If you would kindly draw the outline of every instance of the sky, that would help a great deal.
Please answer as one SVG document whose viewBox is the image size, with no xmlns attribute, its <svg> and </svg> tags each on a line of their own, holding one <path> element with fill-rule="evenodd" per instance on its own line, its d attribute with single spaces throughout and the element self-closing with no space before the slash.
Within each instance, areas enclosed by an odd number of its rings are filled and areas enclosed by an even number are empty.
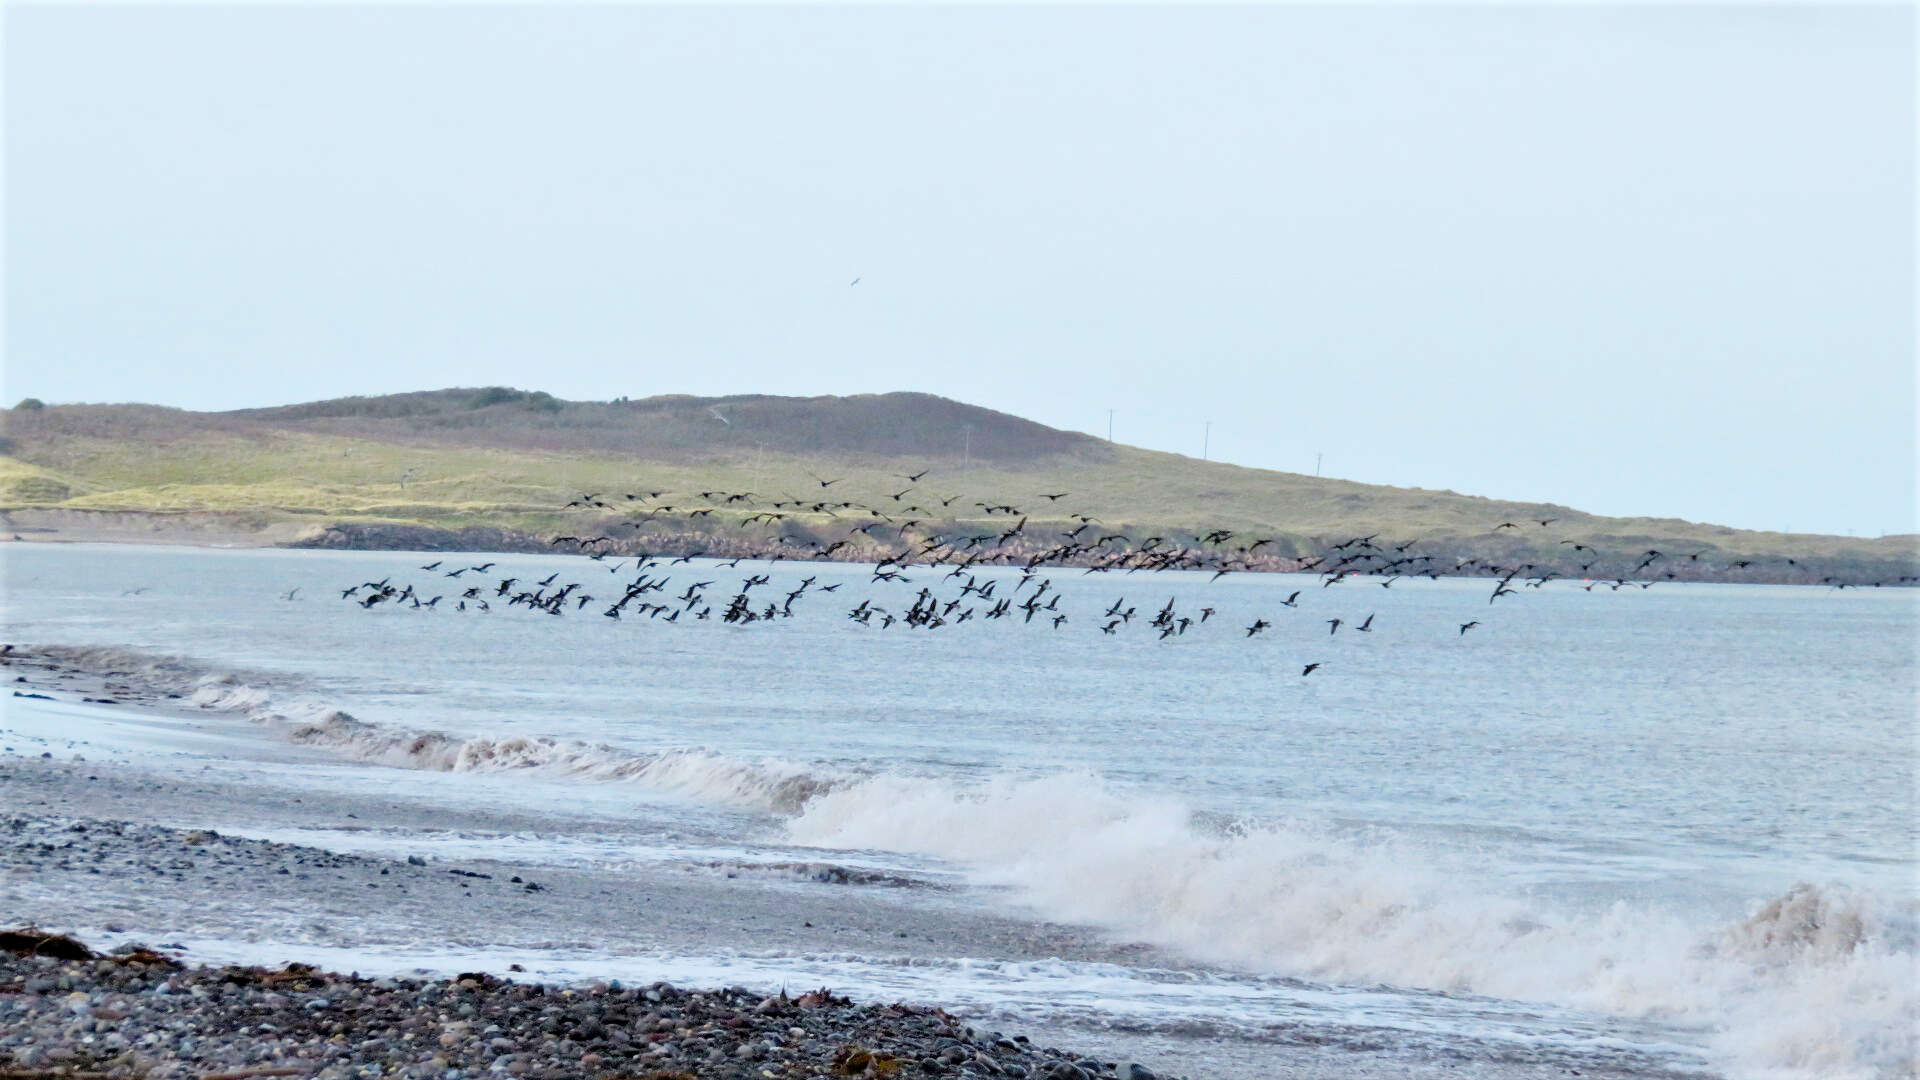
<svg viewBox="0 0 1920 1080">
<path fill-rule="evenodd" d="M 0 396 L 224 409 L 449 386 L 510 385 L 582 400 L 660 394 L 929 392 L 1104 436 L 1135 445 L 1267 468 L 1747 527 L 1867 535 L 1916 531 L 1915 14 L 1908 6 L 593 6 L 7 7 L 5 15 L 5 353 Z"/>
</svg>

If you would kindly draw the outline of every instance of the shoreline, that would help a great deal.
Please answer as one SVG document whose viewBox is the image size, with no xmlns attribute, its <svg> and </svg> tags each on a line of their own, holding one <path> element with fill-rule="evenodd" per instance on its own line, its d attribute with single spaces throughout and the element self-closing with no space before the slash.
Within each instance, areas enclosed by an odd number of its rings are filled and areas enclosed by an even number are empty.
<svg viewBox="0 0 1920 1080">
<path fill-rule="evenodd" d="M 391 969 L 381 981 L 309 971 L 322 998 L 337 990 L 375 997 L 368 1023 L 407 1026 L 393 1005 L 429 984 L 486 1009 L 575 996 L 596 1010 L 632 1010 L 637 1004 L 610 973 L 663 987 L 658 959 L 751 945 L 795 954 L 966 955 L 1138 962 L 1142 950 L 1103 943 L 1081 931 L 957 908 L 926 911 L 892 901 L 901 879 L 824 862 L 797 866 L 564 866 L 417 847 L 427 855 L 331 848 L 335 839 L 430 823 L 435 830 L 503 837 L 529 831 L 593 835 L 632 824 L 593 817 L 562 822 L 472 806 L 432 805 L 432 794 L 397 790 L 387 799 L 272 783 L 234 787 L 202 768 L 165 771 L 130 763 L 79 729 L 60 739 L 31 733 L 10 716 L 0 734 L 0 904 L 8 919 L 102 946 L 153 942 L 178 960 L 225 960 L 158 977 L 112 960 L 76 962 L 55 972 L 0 950 L 0 1062 L 27 1069 L 51 1067 L 50 1045 L 83 1052 L 101 1025 L 73 1027 L 75 992 L 88 993 L 90 1015 L 105 1014 L 130 1050 L 160 1024 L 180 1022 L 178 1001 L 205 1001 L 220 1008 L 187 1016 L 200 1030 L 197 1049 L 172 1070 L 158 1057 L 133 1070 L 124 1059 L 101 1075 L 178 1076 L 256 1067 L 243 1024 L 220 1038 L 226 1000 L 192 997 L 192 985 L 272 987 L 285 976 L 240 962 L 348 967 L 343 955 Z M 477 1056 L 463 1040 L 445 1063 L 420 1072 L 420 1061 L 377 1056 L 406 1075 L 447 1078 L 491 1071 L 502 1056 L 533 1054 L 509 1075 L 579 1076 L 638 1069 L 643 1076 L 779 1077 L 923 1075 L 1056 1077 L 1062 1080 L 1168 1075 L 1127 1060 L 1111 1038 L 1056 1031 L 1009 1039 L 938 1005 L 852 1004 L 821 989 L 813 1006 L 754 993 L 747 1008 L 738 988 L 675 992 L 680 1009 L 705 1008 L 707 1034 L 631 1045 L 553 1050 L 575 1062 L 557 1065 L 546 1044 Z M 224 724 L 173 691 L 140 685 L 135 673 L 81 668 L 57 655 L 0 645 L 0 670 L 21 702 L 106 709 L 166 732 Z M 320 1040 L 279 1047 L 307 1076 L 345 1076 L 334 1065 L 376 1063 L 376 1057 L 338 1055 L 329 1030 Z M 416 984 L 399 997 L 391 984 L 406 971 L 458 970 L 454 979 Z M 29 1054 L 11 1033 L 56 1023 L 62 1034 Z M 1036 1048 L 1063 1035 L 1101 1051 L 1073 1054 Z M 268 748 L 326 764 L 332 756 L 272 740 Z M 13 994 L 28 981 L 63 978 L 75 988 Z M 247 1009 L 291 1014 L 249 989 Z M 202 926 L 247 927 L 243 937 L 213 930 L 213 942 L 194 932 Z M 848 1048 L 864 1049 L 875 1066 L 849 1067 Z M 803 1012 L 806 1040 L 781 1036 Z M 82 1055 L 74 1069 L 97 1072 L 105 1063 Z M 582 1069 L 578 1057 L 601 1053 L 603 1067 Z M 498 981 L 518 968 L 535 983 Z M 137 991 L 108 984 L 123 977 L 139 983 Z"/>
<path fill-rule="evenodd" d="M 234 713 L 204 711 L 156 677 L 152 693 L 110 656 L 98 671 L 15 647 L 0 646 L 0 669 L 30 706 L 0 723 L 0 906 L 6 927 L 26 923 L 107 949 L 145 943 L 211 969 L 302 964 L 390 980 L 482 974 L 541 982 L 544 996 L 612 984 L 751 988 L 752 1002 L 819 987 L 869 1004 L 841 1008 L 835 1034 L 780 1070 L 764 1069 L 771 1046 L 749 1063 L 728 1057 L 621 1075 L 634 1079 L 948 1075 L 1068 1080 L 1184 1075 L 1222 1080 L 1441 1080 L 1471 1058 L 1490 1080 L 1548 1080 L 1571 1068 L 1605 1080 L 1682 1080 L 1683 1076 L 1640 1054 L 1562 1054 L 1467 1038 L 1430 1056 L 1381 1055 L 1383 1031 L 1334 1019 L 1293 1023 L 1293 992 L 1276 986 L 1271 1025 L 1246 1030 L 1116 1009 L 1075 982 L 1091 972 L 1181 986 L 1216 975 L 1164 950 L 1016 912 L 965 884 L 872 871 L 853 853 L 819 851 L 817 863 L 691 862 L 671 852 L 596 865 L 560 855 L 576 841 L 636 850 L 659 836 L 603 799 L 558 816 L 526 812 L 460 788 L 485 778 L 346 762 L 321 749 L 282 742 Z M 862 1034 L 871 1019 L 935 1057 L 935 1070 Z M 887 1055 L 878 1071 L 846 1068 L 832 1056 L 856 1038 Z M 986 1033 L 971 1042 L 918 1026 L 929 1014 Z M 64 710 L 92 726 L 33 724 L 27 712 Z M 939 1060 L 949 1047 L 954 1039 L 993 1062 Z M 400 1075 L 473 1080 L 455 1064 Z M 15 1024 L 0 1013 L 0 1067 Z M 233 732 L 256 732 L 259 754 Z M 124 1075 L 197 1076 L 194 1070 Z M 245 1067 L 211 1059 L 206 1070 Z"/>
<path fill-rule="evenodd" d="M 198 1077 L 203 1080 L 299 1075 L 334 1080 L 367 1073 L 450 1080 L 477 1073 L 537 1079 L 632 1074 L 665 1080 L 687 1077 L 789 1078 L 911 1075 L 1031 1078 L 1035 1080 L 1155 1080 L 1157 1074 L 1137 1064 L 1101 1061 L 967 1026 L 941 1008 L 856 1004 L 823 988 L 798 994 L 759 995 L 735 987 L 695 992 L 660 982 L 637 988 L 611 982 L 564 988 L 470 972 L 444 979 L 369 978 L 291 961 L 283 967 L 186 965 L 156 949 L 130 943 L 103 954 L 74 939 L 22 927 L 0 935 L 0 1048 L 12 1061 L 7 1077 Z"/>
<path fill-rule="evenodd" d="M 0 544 L 99 544 L 196 547 L 219 550 L 248 549 L 497 554 L 581 554 L 573 549 L 558 551 L 549 540 L 523 530 L 499 526 L 442 527 L 416 524 L 278 519 L 266 511 L 154 511 L 0 507 Z M 684 527 L 614 538 L 599 550 L 607 556 L 694 556 L 860 564 L 903 557 L 918 550 L 914 545 L 860 539 L 853 547 L 824 552 L 799 543 L 779 543 Z M 1686 560 L 1676 561 L 1648 583 L 1778 584 L 1831 586 L 1836 579 L 1853 588 L 1920 587 L 1920 560 L 1896 554 L 1872 560 L 1814 555 L 1803 557 L 1792 573 L 1767 568 L 1713 568 Z M 1608 573 L 1593 576 L 1553 547 L 1491 545 L 1485 538 L 1454 537 L 1436 541 L 1448 559 L 1473 558 L 1473 572 L 1437 571 L 1437 577 L 1478 580 L 1500 576 L 1492 559 L 1506 560 L 1564 580 L 1613 581 L 1627 567 L 1608 564 Z M 1296 554 L 1241 555 L 1234 574 L 1324 573 L 1341 546 L 1302 535 L 1289 535 Z M 998 550 L 978 565 L 1020 568 L 1047 548 L 1023 538 Z M 577 522 L 574 533 L 615 532 L 629 520 L 617 517 Z M 1088 570 L 1101 560 L 1094 553 L 1040 563 L 1061 569 Z M 1620 538 L 1636 551 L 1657 536 Z M 1360 567 L 1345 572 L 1362 578 L 1390 572 Z M 1422 578 L 1428 571 L 1409 568 L 1396 572 Z M 1901 541 L 1907 537 L 1883 537 L 1862 543 Z M 1809 535 L 1809 541 L 1853 539 Z M 1127 572 L 1130 564 L 1118 564 L 1111 572 Z M 1153 530 L 1142 527 L 1129 530 L 1143 536 Z M 1643 575 L 1626 572 L 1623 582 Z"/>
</svg>

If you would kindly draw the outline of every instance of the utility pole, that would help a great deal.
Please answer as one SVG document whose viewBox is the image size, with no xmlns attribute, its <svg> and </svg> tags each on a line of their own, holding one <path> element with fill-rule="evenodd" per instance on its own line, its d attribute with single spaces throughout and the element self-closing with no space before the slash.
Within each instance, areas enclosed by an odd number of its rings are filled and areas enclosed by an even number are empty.
<svg viewBox="0 0 1920 1080">
<path fill-rule="evenodd" d="M 1320 477 L 1321 473 L 1321 465 L 1323 454 L 1317 451 L 1316 458 L 1315 477 Z"/>
<path fill-rule="evenodd" d="M 972 423 L 963 424 L 964 434 L 963 468 L 970 469 L 970 446 Z"/>
<path fill-rule="evenodd" d="M 1110 408 L 1107 410 L 1108 414 L 1107 441 L 1111 444 L 1113 440 L 1113 425 L 1114 409 Z"/>
<path fill-rule="evenodd" d="M 1205 426 L 1203 432 L 1203 461 L 1209 460 L 1211 420 L 1205 422 Z"/>
</svg>

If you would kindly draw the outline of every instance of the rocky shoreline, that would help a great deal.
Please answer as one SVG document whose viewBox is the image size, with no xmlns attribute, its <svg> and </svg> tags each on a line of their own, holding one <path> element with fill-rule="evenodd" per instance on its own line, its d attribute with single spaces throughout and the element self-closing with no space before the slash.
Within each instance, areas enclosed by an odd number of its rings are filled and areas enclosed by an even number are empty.
<svg viewBox="0 0 1920 1080">
<path fill-rule="evenodd" d="M 341 521 L 257 511 L 128 510 L 14 506 L 0 508 L 0 542 L 149 544 L 229 548 L 271 548 L 428 553 L 554 554 L 553 529 L 534 531 L 508 524 L 447 526 L 391 521 Z M 565 529 L 582 537 L 600 533 L 612 538 L 599 552 L 624 558 L 639 555 L 866 563 L 919 553 L 919 546 L 882 531 L 879 539 L 795 525 L 772 537 L 694 522 L 689 518 L 659 518 L 640 528 L 624 515 L 575 518 Z M 1446 535 L 1426 537 L 1417 551 L 1437 559 L 1405 572 L 1453 577 L 1500 577 L 1495 565 L 1516 566 L 1566 579 L 1643 577 L 1632 569 L 1645 549 L 1693 545 L 1650 532 L 1606 536 L 1595 541 L 1607 554 L 1599 569 L 1588 571 L 1596 556 L 1591 546 L 1584 557 L 1560 543 L 1506 535 Z M 1909 552 L 1880 555 L 1835 554 L 1820 547 L 1834 538 L 1813 537 L 1814 544 L 1790 566 L 1734 547 L 1716 552 L 1724 563 L 1748 554 L 1734 566 L 1679 558 L 1661 566 L 1658 581 L 1870 587 L 1912 585 L 1917 564 Z M 1240 554 L 1232 560 L 1235 573 L 1297 573 L 1340 562 L 1334 537 L 1277 532 L 1265 552 Z M 1042 530 L 997 545 L 986 564 L 1018 567 L 1045 553 L 1064 535 Z M 1046 565 L 1083 569 L 1103 563 L 1109 556 L 1084 551 L 1070 557 L 1045 559 Z M 1151 539 L 1152 527 L 1111 526 L 1138 544 Z M 946 522 L 949 533 L 985 526 Z M 829 540 L 851 540 L 850 546 L 827 551 Z"/>
<path fill-rule="evenodd" d="M 0 1051 L 13 1065 L 0 1073 L 9 1080 L 107 1077 L 218 1080 L 287 1076 L 337 1080 L 363 1075 L 460 1080 L 467 1077 L 638 1077 L 647 1080 L 929 1076 L 1027 1078 L 1031 1080 L 1153 1080 L 1155 1074 L 1138 1064 L 1098 1061 L 967 1026 L 939 1008 L 855 1004 L 826 990 L 764 996 L 737 989 L 690 991 L 662 983 L 639 987 L 612 982 L 556 988 L 470 972 L 446 979 L 369 979 L 292 963 L 283 968 L 186 966 L 155 949 L 129 945 L 102 955 L 73 939 L 24 929 L 0 933 Z"/>
<path fill-rule="evenodd" d="M 620 954 L 697 949 L 700 942 L 745 940 L 807 952 L 912 950 L 954 933 L 989 954 L 1123 959 L 1119 950 L 1079 940 L 1073 932 L 951 912 L 928 914 L 890 899 L 898 884 L 836 867 L 626 866 L 613 873 L 481 859 L 359 854 L 221 833 L 229 821 L 282 821 L 288 830 L 374 830 L 421 822 L 495 837 L 526 829 L 608 831 L 615 821 L 522 820 L 508 813 L 298 787 L 234 785 L 203 771 L 155 772 L 116 760 L 121 755 L 91 738 L 50 739 L 7 725 L 0 738 L 0 925 L 18 927 L 0 938 L 0 1080 L 106 1077 L 403 1076 L 456 1080 L 485 1076 L 668 1078 L 789 1078 L 823 1076 L 1122 1077 L 1146 1080 L 1149 1067 L 1042 1048 L 977 1027 L 982 1020 L 923 1005 L 856 1005 L 826 990 L 797 994 L 570 981 L 543 984 L 497 957 L 434 965 L 455 978 L 364 978 L 306 967 L 185 966 L 192 935 L 245 924 L 272 946 L 249 951 L 276 964 L 327 955 L 302 944 L 356 940 L 446 942 L 450 957 L 485 943 L 540 954 L 551 939 L 593 940 Z M 0 660 L 18 698 L 114 707 L 142 723 L 197 726 L 204 715 L 133 671 L 90 664 L 84 651 L 7 647 Z M 731 881 L 740 872 L 791 880 L 773 899 Z M 27 920 L 75 937 L 19 928 Z"/>
</svg>

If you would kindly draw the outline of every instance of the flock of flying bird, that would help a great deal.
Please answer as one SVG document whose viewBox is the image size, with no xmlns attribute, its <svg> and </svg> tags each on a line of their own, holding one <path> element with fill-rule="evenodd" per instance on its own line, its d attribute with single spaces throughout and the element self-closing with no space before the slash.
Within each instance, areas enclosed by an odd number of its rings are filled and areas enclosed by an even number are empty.
<svg viewBox="0 0 1920 1080">
<path fill-rule="evenodd" d="M 1237 570 L 1274 569 L 1316 574 L 1321 589 L 1362 579 L 1387 590 L 1404 578 L 1474 575 L 1494 580 L 1488 606 L 1557 578 L 1553 571 L 1530 563 L 1508 566 L 1478 558 L 1451 559 L 1413 551 L 1420 541 L 1380 542 L 1380 534 L 1350 537 L 1314 554 L 1283 559 L 1262 552 L 1274 538 L 1234 542 L 1240 534 L 1223 528 L 1179 540 L 1157 535 L 1135 542 L 1089 515 L 1072 512 L 1066 525 L 1029 528 L 1030 515 L 1009 503 L 972 502 L 982 518 L 1007 524 L 967 534 L 932 532 L 936 515 L 949 515 L 961 496 L 935 497 L 939 509 L 906 501 L 931 470 L 899 475 L 907 484 L 878 505 L 794 496 L 761 503 L 751 492 L 702 491 L 699 509 L 681 508 L 688 523 L 737 507 L 740 525 L 773 530 L 803 514 L 860 520 L 835 539 L 771 537 L 739 554 L 693 549 L 675 555 L 634 550 L 609 535 L 553 537 L 548 547 L 584 557 L 622 580 L 612 590 L 562 578 L 560 570 L 538 580 L 488 577 L 496 563 L 449 566 L 443 558 L 417 568 L 441 575 L 432 590 L 394 582 L 391 576 L 342 589 L 341 598 L 369 610 L 384 606 L 489 613 L 499 607 L 559 616 L 593 609 L 609 620 L 640 617 L 670 623 L 683 619 L 741 625 L 791 618 L 801 601 L 837 592 L 848 582 L 821 585 L 815 573 L 787 592 L 773 587 L 770 573 L 748 571 L 738 584 L 719 591 L 720 571 L 738 572 L 742 563 L 872 558 L 870 584 L 888 592 L 858 600 L 844 617 L 865 627 L 933 630 L 974 621 L 1041 622 L 1058 631 L 1071 621 L 1049 571 L 1131 575 L 1179 570 L 1210 573 L 1209 583 Z M 1123 595 L 1091 621 L 1106 635 L 1116 635 L 1138 622 L 1164 641 L 1207 626 L 1217 613 L 1210 605 L 1182 611 L 1172 597 L 1147 617 Z M 1634 556 L 1632 570 L 1584 580 L 1583 589 L 1645 588 L 1679 576 L 1675 566 L 1697 565 L 1707 551 L 1672 554 L 1650 548 Z M 675 509 L 662 490 L 642 490 L 609 503 L 600 493 L 584 493 L 565 509 L 635 511 L 620 523 L 632 528 Z M 1328 634 L 1374 632 L 1375 613 L 1360 619 L 1327 617 Z M 1602 560 L 1598 551 L 1574 540 L 1559 540 L 1585 574 Z M 1558 518 L 1499 522 L 1491 531 L 1546 529 Z M 1236 631 L 1250 639 L 1274 627 L 1271 619 L 1259 617 Z M 1071 495 L 1068 491 L 1037 493 L 1050 508 Z M 1276 602 L 1286 609 L 1298 609 L 1304 588 Z M 1457 638 L 1484 625 L 1474 617 L 1456 625 Z M 984 573 L 989 567 L 1014 567 L 1018 578 Z M 814 477 L 823 494 L 843 480 Z M 1829 576 L 1824 584 L 1843 589 L 1852 584 Z M 1727 568 L 1744 570 L 1754 562 L 1740 559 Z M 1323 665 L 1305 663 L 1302 678 Z"/>
</svg>

